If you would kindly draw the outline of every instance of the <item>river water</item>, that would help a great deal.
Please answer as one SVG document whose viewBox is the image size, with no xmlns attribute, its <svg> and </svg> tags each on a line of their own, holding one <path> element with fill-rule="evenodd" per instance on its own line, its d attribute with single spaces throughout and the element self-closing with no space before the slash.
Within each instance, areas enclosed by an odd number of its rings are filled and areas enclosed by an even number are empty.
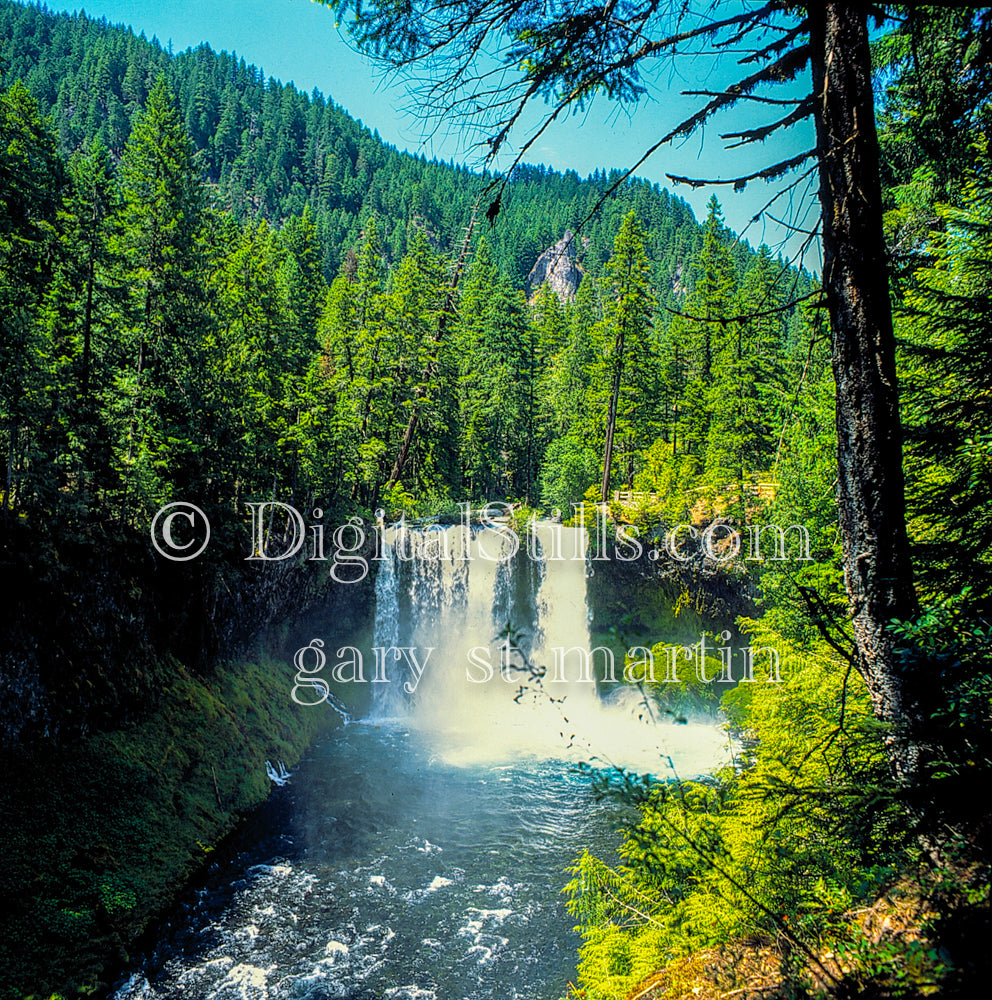
<svg viewBox="0 0 992 1000">
<path fill-rule="evenodd" d="M 577 664 L 564 682 L 530 668 L 551 662 L 553 646 L 589 647 L 584 538 L 573 530 L 546 527 L 535 554 L 572 547 L 575 558 L 490 560 L 508 541 L 490 532 L 464 538 L 464 561 L 401 550 L 392 536 L 377 578 L 376 645 L 433 650 L 420 677 L 398 660 L 376 688 L 366 718 L 343 725 L 311 752 L 158 930 L 145 956 L 114 996 L 118 998 L 403 998 L 556 1000 L 574 978 L 579 939 L 565 905 L 566 868 L 584 849 L 612 861 L 620 827 L 632 817 L 615 805 L 595 801 L 580 762 L 687 778 L 724 761 L 727 737 L 717 725 L 659 725 L 634 687 L 617 684 L 615 692 L 582 680 Z M 459 552 L 455 528 L 443 535 L 420 533 L 420 543 L 447 541 Z M 504 654 L 508 623 L 516 650 Z M 477 664 L 492 663 L 492 677 Z M 475 667 L 466 654 L 476 648 Z"/>
</svg>

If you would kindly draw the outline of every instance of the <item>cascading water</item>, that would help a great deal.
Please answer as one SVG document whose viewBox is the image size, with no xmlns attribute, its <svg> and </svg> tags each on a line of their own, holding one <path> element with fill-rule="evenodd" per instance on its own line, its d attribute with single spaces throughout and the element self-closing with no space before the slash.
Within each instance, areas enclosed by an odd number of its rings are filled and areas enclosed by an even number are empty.
<svg viewBox="0 0 992 1000">
<path fill-rule="evenodd" d="M 619 818 L 611 805 L 593 802 L 585 777 L 571 765 L 577 760 L 635 766 L 663 776 L 670 763 L 686 777 L 719 763 L 725 738 L 716 726 L 644 726 L 628 708 L 642 697 L 637 687 L 581 680 L 578 652 L 561 663 L 568 680 L 556 679 L 555 647 L 589 651 L 585 534 L 551 523 L 538 524 L 526 550 L 509 560 L 510 535 L 472 526 L 387 531 L 376 578 L 375 647 L 416 650 L 420 674 L 403 658 L 382 657 L 369 719 L 344 725 L 311 752 L 241 833 L 241 850 L 228 850 L 199 889 L 189 892 L 116 997 L 312 1000 L 481 1000 L 485 998 L 545 1000 L 562 995 L 574 976 L 578 940 L 561 896 L 565 868 L 583 848 L 610 862 Z M 512 650 L 500 667 L 509 624 Z"/>
<path fill-rule="evenodd" d="M 424 674 L 417 678 L 407 665 L 393 668 L 389 683 L 379 687 L 375 718 L 397 717 L 422 732 L 446 762 L 512 761 L 527 758 L 554 759 L 623 766 L 665 777 L 692 776 L 712 768 L 726 750 L 726 737 L 715 725 L 655 725 L 641 689 L 622 682 L 623 662 L 614 664 L 613 681 L 597 684 L 593 676 L 597 667 L 601 681 L 606 668 L 605 653 L 591 651 L 587 594 L 587 537 L 583 529 L 538 521 L 531 538 L 519 540 L 516 554 L 509 529 L 476 528 L 469 536 L 466 526 L 391 529 L 384 533 L 383 567 L 377 580 L 376 644 L 414 649 Z M 508 649 L 507 626 L 520 653 Z M 528 664 L 544 674 L 537 677 Z"/>
</svg>

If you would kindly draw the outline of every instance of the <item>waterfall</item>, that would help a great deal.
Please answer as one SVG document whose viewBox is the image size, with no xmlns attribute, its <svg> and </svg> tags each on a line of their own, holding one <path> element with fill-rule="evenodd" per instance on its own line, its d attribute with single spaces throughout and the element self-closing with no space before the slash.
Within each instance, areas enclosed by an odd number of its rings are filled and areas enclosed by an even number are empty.
<svg viewBox="0 0 992 1000">
<path fill-rule="evenodd" d="M 384 530 L 376 586 L 375 647 L 408 650 L 383 657 L 388 683 L 377 683 L 372 717 L 377 721 L 396 720 L 431 736 L 438 755 L 448 762 L 463 763 L 530 758 L 589 761 L 603 766 L 620 765 L 665 776 L 700 774 L 722 758 L 727 736 L 714 725 L 678 726 L 646 723 L 641 689 L 622 681 L 624 663 L 615 663 L 615 681 L 602 684 L 606 670 L 603 652 L 592 655 L 587 590 L 587 536 L 583 529 L 538 521 L 526 537 L 516 538 L 507 526 L 393 527 Z"/>
<path fill-rule="evenodd" d="M 375 581 L 375 617 L 373 635 L 373 643 L 375 647 L 392 646 L 398 644 L 399 632 L 398 623 L 399 607 L 395 552 L 391 542 L 380 555 L 380 562 Z"/>
</svg>

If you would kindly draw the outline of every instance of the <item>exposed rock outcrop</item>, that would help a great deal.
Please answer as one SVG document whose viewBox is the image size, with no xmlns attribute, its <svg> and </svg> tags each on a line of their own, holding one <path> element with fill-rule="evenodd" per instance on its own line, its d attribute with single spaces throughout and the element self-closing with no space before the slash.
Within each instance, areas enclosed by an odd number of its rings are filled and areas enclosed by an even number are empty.
<svg viewBox="0 0 992 1000">
<path fill-rule="evenodd" d="M 527 279 L 527 290 L 528 298 L 532 297 L 546 281 L 562 302 L 572 301 L 580 284 L 583 272 L 574 260 L 575 240 L 571 231 L 566 230 L 562 239 L 539 256 Z"/>
</svg>

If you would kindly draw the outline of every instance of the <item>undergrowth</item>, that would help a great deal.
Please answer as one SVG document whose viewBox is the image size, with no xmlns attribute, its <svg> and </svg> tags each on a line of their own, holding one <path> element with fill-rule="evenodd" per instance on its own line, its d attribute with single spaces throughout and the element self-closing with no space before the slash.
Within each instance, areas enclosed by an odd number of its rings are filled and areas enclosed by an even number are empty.
<svg viewBox="0 0 992 1000">
<path fill-rule="evenodd" d="M 589 1000 L 620 999 L 657 970 L 705 951 L 747 941 L 774 949 L 781 967 L 778 996 L 807 995 L 826 988 L 838 993 L 859 976 L 887 981 L 897 994 L 900 977 L 908 976 L 907 991 L 925 988 L 940 971 L 937 952 L 912 964 L 903 943 L 872 944 L 857 913 L 870 907 L 917 859 L 890 778 L 881 737 L 861 677 L 826 644 L 815 644 L 802 655 L 793 648 L 787 684 L 741 683 L 723 697 L 724 708 L 745 749 L 737 766 L 703 780 L 661 783 L 619 770 L 595 772 L 592 779 L 598 792 L 638 803 L 640 820 L 625 832 L 620 864 L 611 867 L 586 852 L 570 868 L 569 907 L 583 936 L 579 973 L 580 995 Z M 782 638 L 762 634 L 759 623 L 749 623 L 753 640 L 782 647 Z M 723 987 L 733 989 L 731 969 L 725 971 Z"/>
</svg>

